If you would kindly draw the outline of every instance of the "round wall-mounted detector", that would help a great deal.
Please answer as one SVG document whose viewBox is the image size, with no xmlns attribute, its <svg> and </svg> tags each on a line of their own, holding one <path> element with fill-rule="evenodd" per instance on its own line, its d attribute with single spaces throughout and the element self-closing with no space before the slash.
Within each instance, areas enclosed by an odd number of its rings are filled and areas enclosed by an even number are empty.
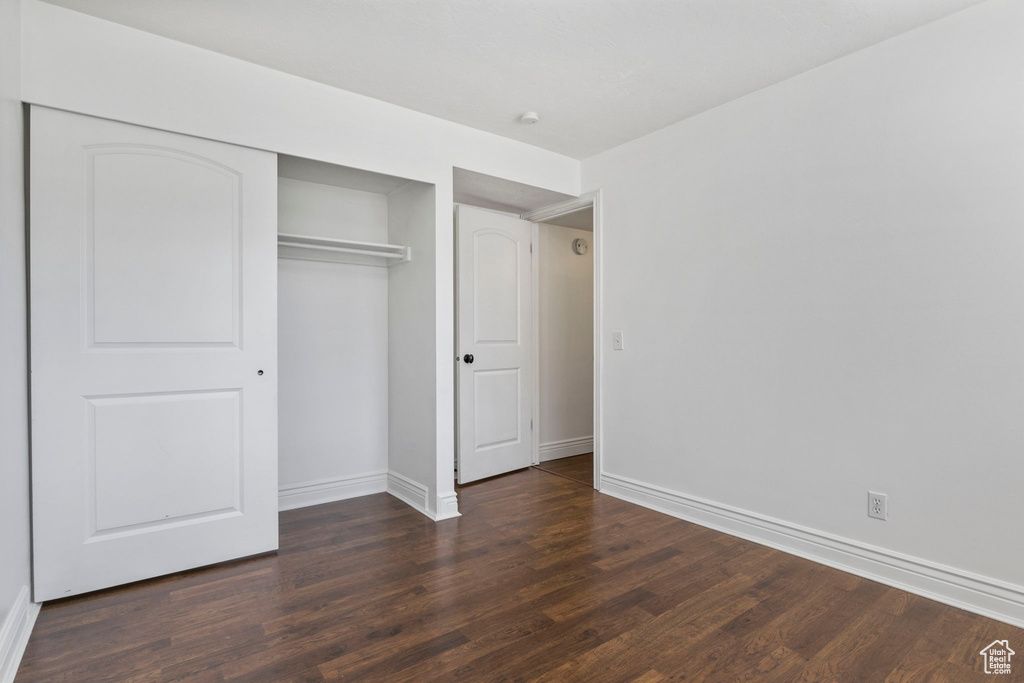
<svg viewBox="0 0 1024 683">
<path fill-rule="evenodd" d="M 539 120 L 539 115 L 535 112 L 530 111 L 523 114 L 520 118 L 520 122 L 524 124 L 536 124 Z"/>
</svg>

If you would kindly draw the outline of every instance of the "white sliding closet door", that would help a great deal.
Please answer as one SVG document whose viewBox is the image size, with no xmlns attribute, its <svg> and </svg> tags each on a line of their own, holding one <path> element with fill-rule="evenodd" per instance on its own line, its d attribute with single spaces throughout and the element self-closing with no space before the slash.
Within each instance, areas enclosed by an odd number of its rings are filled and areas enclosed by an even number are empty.
<svg viewBox="0 0 1024 683">
<path fill-rule="evenodd" d="M 276 281 L 276 154 L 37 107 L 31 111 L 30 170 L 30 269 L 34 594 L 36 601 L 58 598 L 271 550 L 277 547 Z"/>
</svg>

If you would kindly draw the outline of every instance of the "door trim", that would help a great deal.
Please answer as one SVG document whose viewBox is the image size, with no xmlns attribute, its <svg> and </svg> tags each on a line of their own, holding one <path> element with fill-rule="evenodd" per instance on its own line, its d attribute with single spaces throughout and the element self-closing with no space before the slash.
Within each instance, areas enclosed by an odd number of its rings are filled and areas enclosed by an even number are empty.
<svg viewBox="0 0 1024 683">
<path fill-rule="evenodd" d="M 593 449 L 594 489 L 600 491 L 603 471 L 601 454 L 603 439 L 601 366 L 602 352 L 601 338 L 602 262 L 602 231 L 601 190 L 599 189 L 553 205 L 521 214 L 520 218 L 534 223 L 533 232 L 532 274 L 533 280 L 533 326 L 534 366 L 537 370 L 534 374 L 533 388 L 534 394 L 532 412 L 533 434 L 533 464 L 540 464 L 539 431 L 540 427 L 539 400 L 540 387 L 539 378 L 539 294 L 537 260 L 539 252 L 539 223 L 589 207 L 593 207 L 593 236 L 591 245 L 593 256 L 593 339 L 594 351 L 593 380 Z"/>
</svg>

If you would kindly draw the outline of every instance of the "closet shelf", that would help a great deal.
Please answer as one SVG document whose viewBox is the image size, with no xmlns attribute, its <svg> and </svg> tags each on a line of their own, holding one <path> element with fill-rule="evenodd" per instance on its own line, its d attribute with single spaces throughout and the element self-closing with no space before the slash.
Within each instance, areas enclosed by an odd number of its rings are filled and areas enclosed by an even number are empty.
<svg viewBox="0 0 1024 683">
<path fill-rule="evenodd" d="M 305 260 L 324 261 L 386 266 L 411 261 L 411 248 L 399 245 L 365 242 L 309 236 L 296 234 L 278 233 L 278 257 Z"/>
</svg>

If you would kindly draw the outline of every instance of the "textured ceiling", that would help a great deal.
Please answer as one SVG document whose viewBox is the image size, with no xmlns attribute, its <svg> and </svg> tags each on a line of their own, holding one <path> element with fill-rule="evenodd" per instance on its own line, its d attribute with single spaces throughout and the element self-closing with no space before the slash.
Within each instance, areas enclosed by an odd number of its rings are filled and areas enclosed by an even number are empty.
<svg viewBox="0 0 1024 683">
<path fill-rule="evenodd" d="M 982 0 L 215 0 L 48 0 L 56 4 L 576 157 L 584 158 L 961 9 Z M 541 122 L 527 127 L 516 120 L 526 109 L 540 112 Z"/>
</svg>

